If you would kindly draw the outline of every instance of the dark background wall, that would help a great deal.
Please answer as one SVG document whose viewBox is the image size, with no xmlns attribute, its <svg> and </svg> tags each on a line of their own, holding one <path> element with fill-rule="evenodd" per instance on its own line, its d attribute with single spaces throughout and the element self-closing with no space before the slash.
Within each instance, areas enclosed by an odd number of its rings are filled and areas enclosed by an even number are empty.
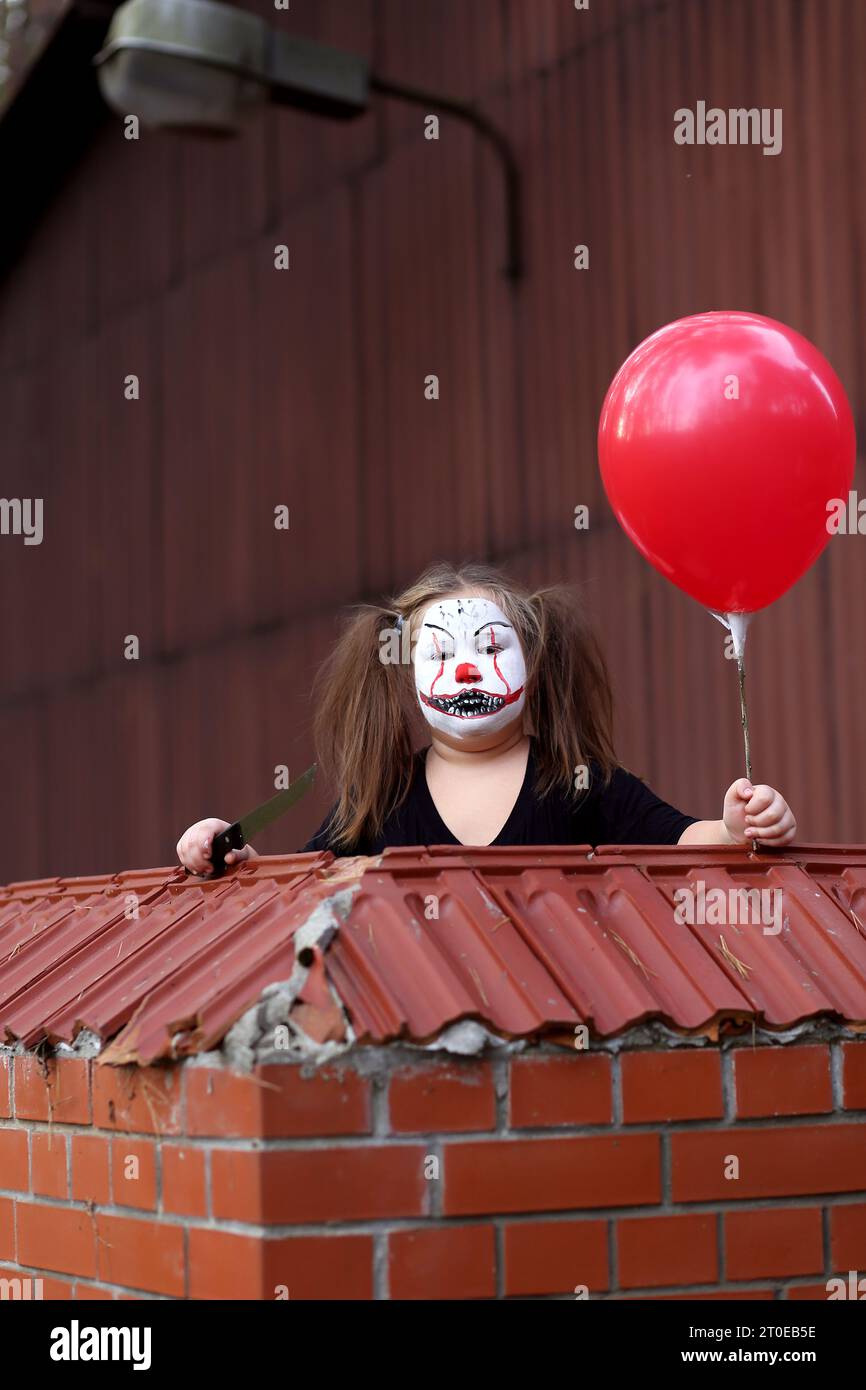
<svg viewBox="0 0 866 1390">
<path fill-rule="evenodd" d="M 524 172 L 529 274 L 517 293 L 503 277 L 504 227 L 498 167 L 470 131 L 444 117 L 438 143 L 423 139 L 423 111 L 379 100 L 370 115 L 345 127 L 273 107 L 233 143 L 147 134 L 136 144 L 108 117 L 38 223 L 0 286 L 0 406 L 3 496 L 44 497 L 46 538 L 38 548 L 0 537 L 0 880 L 171 862 L 180 829 L 203 814 L 236 815 L 270 794 L 275 763 L 300 773 L 311 758 L 309 687 L 342 605 L 405 584 L 432 558 L 494 557 L 531 582 L 576 578 L 601 627 L 616 682 L 621 758 L 687 811 L 712 817 L 742 762 L 735 672 L 716 621 L 648 568 L 613 521 L 596 472 L 595 433 L 605 386 L 638 340 L 671 318 L 711 308 L 750 308 L 790 322 L 826 352 L 848 390 L 862 434 L 866 181 L 863 176 L 866 7 L 858 0 L 594 0 L 587 14 L 561 0 L 296 0 L 287 14 L 261 5 L 273 24 L 362 51 L 390 78 L 474 99 L 511 131 Z M 866 839 L 862 538 L 840 536 L 810 574 L 753 625 L 748 646 L 755 775 L 785 789 L 807 840 Z M 784 150 L 774 159 L 755 147 L 676 147 L 672 113 L 701 99 L 719 106 L 783 107 Z M 323 790 L 260 840 L 262 849 L 295 849 L 318 819 Z M 575 244 L 590 245 L 590 270 L 572 269 Z M 275 244 L 290 246 L 291 271 L 273 269 Z M 274 506 L 291 507 L 290 531 L 273 529 Z M 126 374 L 141 377 L 141 400 L 124 400 Z M 574 531 L 574 507 L 590 506 L 590 531 Z M 438 373 L 442 399 L 425 401 L 423 380 Z M 140 638 L 140 660 L 123 659 L 127 634 Z"/>
</svg>

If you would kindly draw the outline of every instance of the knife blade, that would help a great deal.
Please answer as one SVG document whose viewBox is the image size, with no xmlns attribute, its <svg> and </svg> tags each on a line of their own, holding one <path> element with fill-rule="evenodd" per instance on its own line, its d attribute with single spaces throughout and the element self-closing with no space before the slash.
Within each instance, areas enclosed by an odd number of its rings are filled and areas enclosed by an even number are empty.
<svg viewBox="0 0 866 1390">
<path fill-rule="evenodd" d="M 317 765 L 313 764 L 305 773 L 284 789 L 216 835 L 213 840 L 211 855 L 212 869 L 211 878 L 221 877 L 226 871 L 225 857 L 228 852 L 244 848 L 252 837 L 288 811 L 306 792 L 313 783 Z"/>
</svg>

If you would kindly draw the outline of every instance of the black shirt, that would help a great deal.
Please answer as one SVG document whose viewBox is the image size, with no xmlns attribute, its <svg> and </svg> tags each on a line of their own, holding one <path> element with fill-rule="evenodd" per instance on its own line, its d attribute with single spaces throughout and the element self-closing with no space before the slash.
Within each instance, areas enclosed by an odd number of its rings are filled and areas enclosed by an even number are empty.
<svg viewBox="0 0 866 1390">
<path fill-rule="evenodd" d="M 558 788 L 541 797 L 535 789 L 537 771 L 531 743 L 524 780 L 508 819 L 492 844 L 499 846 L 517 845 L 618 844 L 675 844 L 685 829 L 696 821 L 658 798 L 638 777 L 618 767 L 605 787 L 600 771 L 590 763 L 590 788 L 570 797 Z M 387 817 L 380 836 L 362 839 L 352 846 L 336 848 L 329 839 L 332 810 L 311 840 L 304 847 L 305 851 L 333 849 L 338 855 L 377 854 L 389 846 L 460 845 L 439 815 L 425 779 L 426 747 L 415 755 L 411 786 L 403 803 Z"/>
</svg>

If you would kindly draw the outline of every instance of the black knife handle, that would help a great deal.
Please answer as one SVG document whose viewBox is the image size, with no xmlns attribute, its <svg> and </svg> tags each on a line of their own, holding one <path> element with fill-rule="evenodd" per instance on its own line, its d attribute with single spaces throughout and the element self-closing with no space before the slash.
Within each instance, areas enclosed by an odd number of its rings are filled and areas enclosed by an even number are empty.
<svg viewBox="0 0 866 1390">
<path fill-rule="evenodd" d="M 230 851 L 243 849 L 245 845 L 243 833 L 239 822 L 235 822 L 226 829 L 214 836 L 211 854 L 212 869 L 211 878 L 218 878 L 224 875 L 226 871 L 225 855 Z"/>
</svg>

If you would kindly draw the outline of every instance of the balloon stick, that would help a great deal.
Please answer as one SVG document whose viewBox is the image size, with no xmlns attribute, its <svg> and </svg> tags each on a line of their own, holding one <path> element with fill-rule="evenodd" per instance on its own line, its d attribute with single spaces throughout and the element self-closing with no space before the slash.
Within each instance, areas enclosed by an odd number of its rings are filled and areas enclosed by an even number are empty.
<svg viewBox="0 0 866 1390">
<path fill-rule="evenodd" d="M 745 668 L 744 655 L 741 651 L 737 658 L 741 715 L 741 722 L 743 731 L 746 775 L 750 783 L 752 779 L 750 741 L 747 707 L 745 695 Z"/>
<path fill-rule="evenodd" d="M 746 773 L 748 780 L 752 781 L 750 738 L 745 691 L 745 646 L 747 631 L 752 615 L 748 613 L 729 613 L 723 614 L 711 609 L 712 615 L 730 632 L 738 670 L 741 722 L 743 731 Z"/>
</svg>

